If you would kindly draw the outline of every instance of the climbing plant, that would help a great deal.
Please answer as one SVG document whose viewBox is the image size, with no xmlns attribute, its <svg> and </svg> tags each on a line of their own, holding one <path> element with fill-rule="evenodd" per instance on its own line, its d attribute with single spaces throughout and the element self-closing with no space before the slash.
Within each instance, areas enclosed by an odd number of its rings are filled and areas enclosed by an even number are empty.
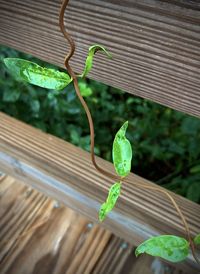
<svg viewBox="0 0 200 274">
<path fill-rule="evenodd" d="M 101 45 L 92 45 L 89 49 L 84 69 L 81 75 L 76 75 L 69 63 L 70 58 L 72 57 L 75 51 L 75 45 L 73 40 L 70 35 L 66 32 L 64 25 L 64 13 L 69 0 L 65 0 L 62 4 L 60 12 L 59 21 L 61 31 L 70 44 L 70 50 L 64 62 L 67 72 L 61 72 L 54 69 L 42 67 L 33 62 L 18 58 L 5 58 L 4 62 L 9 71 L 17 80 L 27 82 L 41 87 L 58 91 L 64 88 L 72 82 L 74 86 L 77 95 L 87 115 L 90 129 L 90 138 L 91 144 L 90 148 L 91 154 L 91 159 L 94 166 L 98 171 L 109 178 L 113 179 L 116 182 L 110 187 L 106 201 L 101 206 L 99 210 L 99 221 L 102 222 L 114 207 L 120 194 L 121 189 L 126 182 L 127 184 L 126 178 L 129 174 L 131 169 L 132 153 L 132 148 L 130 142 L 126 137 L 126 133 L 128 126 L 128 121 L 125 122 L 117 132 L 113 142 L 112 153 L 113 162 L 116 173 L 115 175 L 100 167 L 96 161 L 94 150 L 94 129 L 93 120 L 89 109 L 81 93 L 77 78 L 85 78 L 92 68 L 94 55 L 99 51 L 103 52 L 107 57 L 112 58 L 109 52 Z M 136 188 L 146 188 L 154 191 L 158 191 L 167 196 L 179 215 L 183 223 L 187 235 L 187 239 L 174 235 L 162 235 L 150 238 L 142 243 L 137 247 L 135 252 L 136 256 L 142 253 L 146 253 L 154 256 L 158 256 L 172 262 L 178 262 L 183 260 L 188 256 L 190 248 L 195 259 L 199 264 L 198 259 L 195 254 L 194 244 L 198 245 L 200 242 L 200 235 L 197 235 L 193 240 L 191 237 L 189 228 L 185 218 L 179 207 L 174 199 L 167 191 L 157 187 L 133 182 Z"/>
</svg>

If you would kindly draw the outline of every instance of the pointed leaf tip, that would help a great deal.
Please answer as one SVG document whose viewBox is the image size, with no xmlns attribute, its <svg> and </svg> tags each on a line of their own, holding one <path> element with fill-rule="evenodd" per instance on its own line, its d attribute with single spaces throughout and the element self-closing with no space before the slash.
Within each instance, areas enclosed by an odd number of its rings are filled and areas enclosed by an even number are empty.
<svg viewBox="0 0 200 274">
<path fill-rule="evenodd" d="M 115 205 L 120 194 L 121 187 L 121 183 L 118 182 L 111 186 L 111 188 L 109 190 L 108 196 L 106 202 L 101 205 L 99 212 L 99 221 L 102 222 L 110 211 L 114 208 Z"/>
<path fill-rule="evenodd" d="M 89 48 L 89 49 L 87 58 L 86 58 L 84 70 L 82 74 L 79 76 L 83 78 L 89 73 L 92 68 L 94 55 L 95 55 L 97 51 L 102 51 L 106 54 L 108 58 L 112 58 L 111 54 L 102 46 L 100 45 L 94 45 Z"/>
<path fill-rule="evenodd" d="M 142 253 L 146 253 L 153 256 L 157 256 L 167 260 L 171 262 L 178 262 L 183 260 L 188 256 L 189 252 L 189 244 L 187 240 L 183 238 L 172 235 L 163 235 L 161 236 L 153 237 L 147 240 L 141 244 L 136 248 L 135 253 L 136 257 Z"/>
<path fill-rule="evenodd" d="M 114 140 L 113 145 L 112 153 L 114 166 L 116 171 L 119 176 L 123 177 L 127 176 L 130 172 L 131 168 L 132 152 L 131 144 L 130 144 L 129 140 L 125 136 L 128 125 L 128 121 L 126 121 L 119 130 L 116 135 Z"/>
</svg>

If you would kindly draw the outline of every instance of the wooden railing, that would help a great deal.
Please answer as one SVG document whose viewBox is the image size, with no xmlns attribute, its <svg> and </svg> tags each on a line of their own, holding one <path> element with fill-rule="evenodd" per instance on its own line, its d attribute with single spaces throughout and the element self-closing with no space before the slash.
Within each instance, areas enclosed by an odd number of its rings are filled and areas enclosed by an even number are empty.
<svg viewBox="0 0 200 274">
<path fill-rule="evenodd" d="M 113 55 L 113 60 L 108 60 L 99 53 L 95 58 L 94 68 L 89 77 L 119 88 L 131 93 L 196 116 L 200 117 L 200 92 L 199 88 L 200 80 L 199 76 L 200 68 L 200 5 L 199 1 L 177 0 L 173 1 L 155 0 L 127 0 L 123 1 L 115 0 L 71 0 L 66 15 L 66 26 L 74 38 L 76 43 L 77 49 L 71 64 L 77 73 L 82 71 L 88 47 L 96 43 L 104 45 Z M 88 153 L 70 144 L 22 123 L 1 113 L 0 118 L 0 169 L 4 172 L 12 175 L 83 214 L 97 222 L 97 213 L 100 205 L 105 199 L 107 191 L 112 182 L 97 172 L 93 167 Z M 17 0 L 0 0 L 0 43 L 31 54 L 53 64 L 63 67 L 63 59 L 68 49 L 68 45 L 59 31 L 58 20 L 60 1 L 31 0 L 27 1 Z M 138 189 L 134 186 L 133 182 L 151 185 L 155 185 L 131 173 L 129 177 L 129 184 L 125 184 L 115 210 L 110 215 L 102 225 L 136 245 L 150 236 L 160 234 L 169 234 L 184 235 L 184 230 L 182 224 L 173 207 L 165 196 L 155 191 Z M 200 206 L 179 196 L 172 194 L 176 199 L 188 222 L 192 235 L 200 232 L 199 214 Z M 99 164 L 113 173 L 113 168 L 110 163 L 98 158 Z M 186 263 L 195 266 L 191 255 Z"/>
<path fill-rule="evenodd" d="M 54 198 L 75 210 L 88 217 L 93 221 L 98 222 L 98 212 L 101 203 L 105 200 L 108 189 L 113 182 L 97 172 L 92 165 L 89 153 L 58 138 L 44 133 L 37 129 L 16 120 L 0 112 L 0 167 L 2 171 L 15 177 L 30 185 L 49 196 Z M 119 236 L 137 245 L 137 244 L 151 236 L 159 234 L 172 234 L 185 236 L 183 226 L 173 207 L 166 197 L 158 192 L 147 190 L 139 189 L 134 186 L 133 182 L 137 182 L 143 184 L 154 185 L 154 184 L 138 176 L 131 174 L 128 178 L 129 183 L 124 185 L 116 207 L 102 225 L 107 228 Z M 197 234 L 200 230 L 199 214 L 200 210 L 200 206 L 180 196 L 170 193 L 175 197 L 187 220 L 193 235 Z M 112 164 L 99 158 L 98 159 L 99 164 L 109 171 L 113 173 L 113 168 Z M 190 263 L 194 261 L 189 257 Z"/>
<path fill-rule="evenodd" d="M 123 1 L 117 0 L 70 0 L 66 13 L 66 26 L 75 40 L 77 48 L 71 64 L 79 74 L 82 70 L 89 46 L 96 43 L 104 45 L 113 55 L 113 60 L 109 60 L 100 54 L 95 57 L 95 64 L 90 77 L 126 91 L 193 115 L 200 116 L 200 94 L 199 90 L 200 82 L 200 2 L 196 0 L 192 1 L 182 0 L 167 1 L 163 0 L 127 0 Z M 0 43 L 10 46 L 38 57 L 49 62 L 63 67 L 63 60 L 68 48 L 67 43 L 60 32 L 58 24 L 58 17 L 61 0 L 31 0 L 27 1 L 19 0 L 0 0 Z"/>
</svg>

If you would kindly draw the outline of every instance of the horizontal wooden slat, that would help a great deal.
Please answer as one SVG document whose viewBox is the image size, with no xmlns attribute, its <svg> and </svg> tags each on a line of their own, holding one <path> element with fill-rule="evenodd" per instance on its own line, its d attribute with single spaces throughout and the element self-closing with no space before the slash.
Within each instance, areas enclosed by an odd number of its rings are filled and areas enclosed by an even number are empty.
<svg viewBox="0 0 200 274">
<path fill-rule="evenodd" d="M 185 274 L 197 274 L 197 270 L 179 264 L 173 265 L 169 265 L 168 263 L 147 255 L 143 255 L 138 258 L 134 257 L 134 246 L 114 235 L 109 231 L 89 221 L 89 220 L 56 201 L 49 198 L 10 176 L 0 176 L 0 264 L 1 274 L 32 274 L 36 273 L 47 274 L 80 274 L 84 273 L 91 274 L 144 274 L 176 274 L 180 273 Z"/>
<path fill-rule="evenodd" d="M 97 223 L 98 217 L 98 212 L 100 205 L 106 198 L 108 189 L 113 182 L 97 172 L 91 163 L 89 154 L 81 149 L 50 135 L 44 133 L 0 112 L 0 167 L 1 171 L 14 176 L 48 195 L 62 202 L 71 208 L 87 216 Z M 121 195 L 117 203 L 116 209 L 112 212 L 102 225 L 135 245 L 151 236 L 160 234 L 169 234 L 184 235 L 183 226 L 173 207 L 169 202 L 166 197 L 161 194 L 154 191 L 143 189 L 137 189 L 132 182 L 137 182 L 142 184 L 155 185 L 131 173 L 129 177 L 129 184 L 124 184 Z M 175 194 L 172 194 L 176 199 L 186 217 L 193 235 L 197 234 L 200 230 L 199 214 L 200 210 L 200 206 Z M 113 173 L 113 167 L 111 163 L 98 158 L 99 164 L 106 169 Z M 190 259 L 190 263 L 192 263 L 192 256 Z"/>
<path fill-rule="evenodd" d="M 178 0 L 174 1 L 154 0 L 127 0 L 123 1 L 115 0 L 71 0 L 66 13 L 66 26 L 74 38 L 77 46 L 77 50 L 72 63 L 75 70 L 80 73 L 83 67 L 88 48 L 91 44 L 98 43 L 107 47 L 113 56 L 113 60 L 107 60 L 105 56 L 98 54 L 93 70 L 90 75 L 91 78 L 101 81 L 131 93 L 196 116 L 200 116 L 200 80 L 199 76 L 200 70 L 200 5 L 199 1 Z M 67 43 L 59 32 L 58 17 L 60 4 L 59 0 L 32 0 L 27 1 L 17 0 L 0 0 L 0 43 L 7 45 L 31 54 L 56 65 L 63 66 L 64 56 L 67 50 Z"/>
<path fill-rule="evenodd" d="M 119 245 L 126 244 L 123 240 L 114 236 L 108 231 L 94 224 L 70 209 L 58 204 L 57 202 L 30 188 L 10 177 L 6 176 L 0 183 L 0 264 L 1 274 L 18 274 L 27 273 L 31 274 L 36 273 L 48 274 L 75 273 L 92 273 L 92 270 L 96 268 L 97 262 L 101 260 L 102 253 L 107 251 L 112 242 L 117 241 Z M 118 251 L 115 247 L 110 254 L 116 255 L 119 261 L 123 261 L 130 254 L 132 247 L 127 244 L 127 248 L 121 252 L 121 256 L 117 256 Z M 116 266 L 116 270 L 120 271 L 120 267 Z"/>
</svg>

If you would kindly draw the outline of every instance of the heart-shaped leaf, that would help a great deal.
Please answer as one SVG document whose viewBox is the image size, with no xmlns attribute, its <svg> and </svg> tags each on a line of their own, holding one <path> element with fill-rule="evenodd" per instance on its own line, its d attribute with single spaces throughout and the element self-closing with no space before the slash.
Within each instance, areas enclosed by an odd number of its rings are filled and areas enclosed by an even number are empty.
<svg viewBox="0 0 200 274">
<path fill-rule="evenodd" d="M 82 77 L 82 78 L 87 76 L 86 75 L 90 72 L 90 71 L 92 67 L 93 63 L 93 58 L 96 52 L 98 51 L 102 51 L 110 58 L 112 58 L 111 54 L 109 53 L 108 52 L 103 46 L 99 45 L 94 45 L 89 48 L 89 50 L 88 55 L 85 62 L 85 67 L 83 73 L 79 76 Z"/>
<path fill-rule="evenodd" d="M 112 210 L 115 205 L 118 198 L 120 194 L 121 187 L 121 183 L 118 182 L 111 186 L 111 188 L 109 190 L 108 196 L 106 202 L 102 204 L 100 209 L 99 212 L 99 220 L 102 221 L 103 221 L 108 213 Z"/>
<path fill-rule="evenodd" d="M 196 245 L 200 245 L 200 234 L 199 234 L 197 235 L 196 235 L 195 239 L 194 237 L 194 242 Z"/>
<path fill-rule="evenodd" d="M 132 152 L 132 150 L 131 145 L 129 141 L 126 137 L 125 135 L 128 125 L 128 121 L 126 121 L 117 133 L 114 140 L 113 145 L 112 153 L 114 166 L 117 173 L 119 175 L 122 177 L 123 177 L 127 176 L 130 172 L 131 168 Z"/>
<path fill-rule="evenodd" d="M 147 240 L 138 246 L 135 252 L 136 256 L 137 256 L 142 253 L 146 253 L 153 256 L 157 256 L 167 260 L 171 262 L 178 262 L 183 260 L 188 256 L 189 252 L 189 244 L 187 240 L 183 238 L 172 235 L 163 235 L 161 236 L 153 237 Z"/>
<path fill-rule="evenodd" d="M 22 59 L 16 58 L 6 58 L 5 57 L 4 62 L 6 66 L 10 72 L 16 79 L 20 80 L 45 88 L 51 89 L 60 90 L 67 86 L 72 80 L 72 79 L 68 74 L 54 70 L 55 69 L 44 68 L 40 66 L 35 63 Z"/>
</svg>

